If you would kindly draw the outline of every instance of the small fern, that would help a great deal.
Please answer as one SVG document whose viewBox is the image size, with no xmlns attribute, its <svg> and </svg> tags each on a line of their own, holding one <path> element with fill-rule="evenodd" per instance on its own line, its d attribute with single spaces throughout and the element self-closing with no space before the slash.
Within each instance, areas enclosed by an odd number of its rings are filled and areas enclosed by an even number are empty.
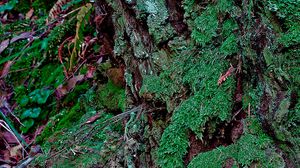
<svg viewBox="0 0 300 168">
<path fill-rule="evenodd" d="M 78 55 L 78 51 L 80 50 L 80 46 L 83 41 L 83 35 L 84 25 L 86 25 L 90 15 L 91 14 L 92 4 L 89 3 L 84 6 L 83 5 L 77 15 L 76 32 L 74 42 L 74 47 L 71 54 L 70 60 L 70 64 L 69 69 L 71 70 L 73 67 L 74 62 Z"/>
</svg>

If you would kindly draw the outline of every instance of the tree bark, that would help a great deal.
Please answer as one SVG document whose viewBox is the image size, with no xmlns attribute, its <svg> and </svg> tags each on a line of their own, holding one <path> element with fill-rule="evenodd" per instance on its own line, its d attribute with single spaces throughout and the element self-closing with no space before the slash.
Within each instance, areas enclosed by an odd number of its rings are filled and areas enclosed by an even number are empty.
<svg viewBox="0 0 300 168">
<path fill-rule="evenodd" d="M 128 100 L 128 108 L 142 104 L 146 111 L 152 109 L 151 113 L 140 113 L 143 117 L 135 116 L 135 125 L 128 124 L 130 119 L 126 120 L 131 135 L 124 144 L 123 167 L 169 167 L 164 163 L 156 160 L 163 160 L 156 153 L 159 147 L 164 145 L 162 136 L 168 127 L 176 122 L 176 112 L 184 102 L 199 92 L 194 89 L 192 83 L 186 83 L 180 78 L 187 72 L 175 71 L 169 72 L 169 67 L 175 64 L 176 58 L 180 57 L 182 62 L 190 58 L 199 61 L 212 61 L 200 51 L 215 50 L 217 54 L 221 55 L 223 63 L 227 64 L 220 71 L 213 66 L 217 73 L 212 75 L 220 77 L 219 89 L 228 83 L 227 78 L 232 78 L 234 82 L 230 83 L 234 89 L 228 105 L 229 110 L 227 119 L 220 120 L 218 115 L 208 118 L 198 130 L 187 128 L 188 141 L 189 147 L 184 147 L 185 151 L 179 165 L 187 166 L 198 154 L 211 151 L 220 146 L 229 146 L 238 142 L 241 137 L 247 133 L 247 121 L 251 118 L 258 120 L 263 132 L 270 138 L 277 154 L 282 158 L 285 167 L 300 167 L 299 148 L 299 136 L 294 131 L 299 132 L 299 99 L 299 78 L 293 75 L 299 76 L 299 55 L 294 52 L 299 51 L 300 40 L 294 39 L 292 45 L 283 40 L 292 36 L 293 26 L 289 25 L 289 20 L 279 16 L 286 10 L 281 8 L 276 11 L 272 11 L 272 5 L 283 5 L 275 0 L 270 2 L 264 1 L 244 0 L 228 1 L 198 1 L 186 0 L 182 1 L 168 0 L 97 0 L 95 4 L 96 17 L 104 18 L 97 26 L 98 37 L 102 45 L 101 53 L 109 56 L 116 66 L 124 69 L 124 75 Z M 164 87 L 164 77 L 169 79 L 176 90 L 171 94 L 160 91 L 142 91 L 149 86 L 145 80 L 152 76 L 156 77 L 162 81 L 161 86 L 156 86 L 157 90 Z M 210 32 L 213 27 L 209 27 L 214 20 L 208 17 L 216 15 L 216 29 Z M 231 45 L 225 46 L 230 37 L 237 38 Z M 208 13 L 205 24 L 201 24 L 201 17 Z M 226 161 L 226 167 L 233 167 L 233 160 Z M 203 135 L 202 140 L 196 135 L 199 130 Z M 251 166 L 256 164 L 261 160 L 251 160 Z M 177 166 L 174 160 L 165 159 L 165 162 L 173 163 Z M 152 110 L 164 106 L 168 110 Z M 219 96 L 219 102 L 224 101 L 225 97 Z M 229 65 L 233 66 L 234 71 L 229 71 Z M 210 69 L 201 69 L 201 73 L 204 73 Z M 200 39 L 203 34 L 208 37 Z M 193 116 L 193 120 L 197 120 L 197 116 Z M 236 164 L 243 166 L 238 160 Z M 206 93 L 206 87 L 201 91 Z M 285 61 L 290 63 L 283 63 L 279 61 Z M 103 10 L 107 12 L 103 16 Z M 187 67 L 192 65 L 186 63 Z M 198 80 L 202 80 L 200 75 Z M 220 91 L 216 90 L 216 95 Z M 137 125 L 137 130 L 133 129 Z"/>
</svg>

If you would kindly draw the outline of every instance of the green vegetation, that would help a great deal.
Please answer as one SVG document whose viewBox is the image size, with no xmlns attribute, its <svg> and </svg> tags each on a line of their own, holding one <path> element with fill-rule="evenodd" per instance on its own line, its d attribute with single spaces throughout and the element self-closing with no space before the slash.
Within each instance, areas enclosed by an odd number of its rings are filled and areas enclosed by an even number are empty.
<svg viewBox="0 0 300 168">
<path fill-rule="evenodd" d="M 5 148 L 0 145 L 0 168 L 3 160 L 7 160 L 15 166 L 24 161 L 30 148 L 22 149 L 16 152 L 8 151 L 16 146 L 16 142 L 10 143 L 8 134 L 15 133 L 25 146 L 39 144 L 45 153 L 36 158 L 32 165 L 38 167 L 137 167 L 188 168 L 209 167 L 213 168 L 226 167 L 300 167 L 300 131 L 299 126 L 300 112 L 300 61 L 300 6 L 298 0 L 238 1 L 229 0 L 207 1 L 185 0 L 181 1 L 145 0 L 96 1 L 76 0 L 42 1 L 14 0 L 7 2 L 1 2 L 0 11 L 0 104 L 1 112 L 0 144 L 6 144 Z M 2 158 L 2 153 L 9 155 L 19 152 L 23 154 Z"/>
</svg>

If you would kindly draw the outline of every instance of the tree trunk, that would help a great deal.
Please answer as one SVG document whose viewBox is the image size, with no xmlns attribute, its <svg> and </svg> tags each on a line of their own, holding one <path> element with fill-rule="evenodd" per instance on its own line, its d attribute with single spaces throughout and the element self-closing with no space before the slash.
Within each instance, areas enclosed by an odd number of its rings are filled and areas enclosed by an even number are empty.
<svg viewBox="0 0 300 168">
<path fill-rule="evenodd" d="M 124 70 L 128 100 L 128 109 L 141 104 L 143 109 L 139 114 L 134 114 L 126 120 L 126 140 L 119 165 L 126 167 L 244 167 L 296 167 L 300 166 L 299 135 L 300 104 L 298 100 L 300 79 L 299 58 L 300 30 L 299 15 L 300 4 L 293 0 L 286 2 L 275 0 L 266 1 L 244 0 L 220 0 L 216 1 L 178 0 L 97 0 L 95 4 L 98 36 L 102 45 L 101 53 L 108 55 L 115 64 Z M 121 157 L 116 155 L 115 160 Z"/>
</svg>

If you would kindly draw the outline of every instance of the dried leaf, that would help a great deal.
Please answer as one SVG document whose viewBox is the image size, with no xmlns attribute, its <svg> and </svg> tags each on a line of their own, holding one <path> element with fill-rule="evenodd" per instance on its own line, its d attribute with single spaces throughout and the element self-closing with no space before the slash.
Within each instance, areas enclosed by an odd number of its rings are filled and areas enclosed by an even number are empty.
<svg viewBox="0 0 300 168">
<path fill-rule="evenodd" d="M 6 130 L 3 134 L 3 138 L 5 139 L 8 144 L 18 144 L 19 143 L 15 136 L 9 132 L 7 131 Z"/>
<path fill-rule="evenodd" d="M 62 84 L 58 86 L 55 92 L 56 94 L 57 99 L 60 99 L 68 93 L 67 87 L 62 85 Z"/>
<path fill-rule="evenodd" d="M 3 41 L 2 41 L 0 45 L 0 54 L 7 48 L 9 44 L 9 40 L 8 39 Z"/>
<path fill-rule="evenodd" d="M 15 146 L 10 149 L 10 157 L 21 156 L 22 156 L 21 149 L 23 148 L 21 144 L 20 144 L 16 146 Z"/>
<path fill-rule="evenodd" d="M 58 53 L 59 60 L 60 62 L 63 66 L 64 71 L 66 79 L 67 77 L 68 79 L 68 73 L 66 68 L 63 63 L 63 56 L 62 58 L 63 52 L 64 44 L 69 41 L 71 41 L 75 38 L 72 36 L 70 37 L 69 37 L 63 41 L 63 43 L 59 46 Z"/>
<path fill-rule="evenodd" d="M 224 75 L 221 75 L 218 81 L 218 85 L 220 85 L 224 82 L 226 81 L 226 80 L 231 74 L 235 69 L 232 65 L 231 66 L 226 72 Z"/>
<path fill-rule="evenodd" d="M 62 85 L 58 86 L 58 87 L 55 92 L 58 99 L 62 98 L 64 96 L 68 93 L 73 90 L 77 83 L 83 80 L 84 79 L 84 75 L 77 75 L 79 76 L 75 76 L 68 80 L 67 84 L 66 85 Z"/>
<path fill-rule="evenodd" d="M 70 79 L 69 80 L 67 86 L 68 91 L 72 90 L 76 85 L 76 83 L 82 81 L 84 79 L 84 75 L 77 75 L 79 76 L 75 76 Z"/>
<path fill-rule="evenodd" d="M 10 61 L 6 62 L 0 74 L 1 75 L 0 78 L 5 78 L 9 72 L 10 68 L 13 63 L 13 61 Z"/>
<path fill-rule="evenodd" d="M 91 66 L 89 67 L 88 68 L 88 72 L 87 70 L 86 77 L 89 78 L 93 78 L 95 71 L 96 71 L 96 67 L 92 66 Z"/>
<path fill-rule="evenodd" d="M 0 55 L 9 45 L 9 44 L 13 43 L 17 41 L 29 38 L 32 38 L 32 33 L 30 32 L 24 32 L 19 35 L 15 37 L 14 37 L 10 40 L 8 39 L 1 42 L 0 47 Z"/>
<path fill-rule="evenodd" d="M 84 124 L 90 124 L 94 122 L 100 118 L 100 113 L 97 113 L 97 114 L 89 118 Z"/>
<path fill-rule="evenodd" d="M 16 36 L 11 39 L 10 43 L 13 43 L 17 41 L 25 39 L 32 38 L 32 33 L 30 32 L 24 32 L 20 34 L 21 35 Z"/>
<path fill-rule="evenodd" d="M 26 14 L 25 18 L 28 19 L 29 19 L 33 16 L 34 10 L 32 7 Z"/>
<path fill-rule="evenodd" d="M 48 22 L 57 18 L 59 15 L 60 14 L 64 11 L 64 10 L 61 8 L 71 0 L 58 0 L 51 9 L 49 13 L 49 15 L 47 21 Z"/>
</svg>

